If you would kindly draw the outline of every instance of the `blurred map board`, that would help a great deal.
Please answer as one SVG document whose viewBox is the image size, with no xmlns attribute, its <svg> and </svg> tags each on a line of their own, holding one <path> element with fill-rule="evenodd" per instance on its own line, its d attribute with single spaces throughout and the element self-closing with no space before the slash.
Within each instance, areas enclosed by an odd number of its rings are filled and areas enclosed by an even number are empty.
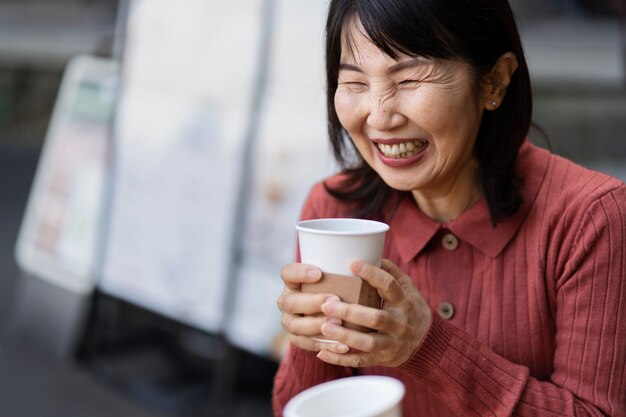
<svg viewBox="0 0 626 417">
<path fill-rule="evenodd" d="M 228 2 L 145 0 L 131 3 L 123 65 L 122 92 L 115 125 L 115 161 L 108 233 L 100 287 L 105 292 L 187 324 L 211 332 L 222 332 L 233 242 L 233 229 L 242 169 L 242 158 L 257 67 L 257 41 L 261 20 L 261 0 L 243 0 Z"/>
<path fill-rule="evenodd" d="M 110 127 L 115 106 L 118 84 L 118 67 L 116 63 L 106 59 L 87 56 L 79 56 L 71 59 L 66 68 L 40 158 L 16 245 L 16 259 L 21 269 L 73 293 L 86 294 L 92 291 L 97 279 L 97 260 L 100 248 L 99 242 L 102 223 L 104 188 L 108 162 Z"/>
<path fill-rule="evenodd" d="M 295 250 L 295 225 L 305 199 L 312 185 L 330 174 L 333 168 L 326 130 L 323 47 L 326 4 L 317 0 L 277 0 L 275 4 L 275 19 L 271 41 L 271 52 L 266 92 L 263 99 L 252 164 L 253 168 L 244 235 L 241 243 L 242 259 L 238 267 L 236 292 L 232 317 L 228 319 L 227 336 L 232 343 L 247 350 L 263 355 L 271 355 L 281 334 L 280 315 L 275 303 L 283 288 L 280 272 L 284 265 L 293 261 Z"/>
</svg>

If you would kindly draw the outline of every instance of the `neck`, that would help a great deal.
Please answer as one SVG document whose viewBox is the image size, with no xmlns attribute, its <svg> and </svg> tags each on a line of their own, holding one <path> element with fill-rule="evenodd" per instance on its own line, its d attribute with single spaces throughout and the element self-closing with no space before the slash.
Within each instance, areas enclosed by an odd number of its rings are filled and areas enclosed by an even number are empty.
<svg viewBox="0 0 626 417">
<path fill-rule="evenodd" d="M 480 199 L 482 195 L 476 176 L 477 164 L 468 164 L 464 170 L 454 180 L 442 187 L 437 187 L 437 191 L 429 190 L 416 190 L 412 191 L 413 196 L 418 206 L 425 215 L 441 223 L 446 223 L 456 218 Z"/>
</svg>

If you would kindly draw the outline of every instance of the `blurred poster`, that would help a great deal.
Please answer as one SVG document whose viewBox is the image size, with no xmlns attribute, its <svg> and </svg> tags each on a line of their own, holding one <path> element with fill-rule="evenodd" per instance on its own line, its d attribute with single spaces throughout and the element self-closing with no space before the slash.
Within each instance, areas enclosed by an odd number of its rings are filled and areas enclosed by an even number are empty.
<svg viewBox="0 0 626 417">
<path fill-rule="evenodd" d="M 115 62 L 106 59 L 87 56 L 77 56 L 70 61 L 65 72 L 37 169 L 16 247 L 17 260 L 21 268 L 41 279 L 45 279 L 67 290 L 78 293 L 88 293 L 94 289 L 96 278 L 96 264 L 100 234 L 105 176 L 108 168 L 108 143 L 111 123 L 116 101 L 118 77 L 118 68 Z"/>
<path fill-rule="evenodd" d="M 227 335 L 234 344 L 262 355 L 279 356 L 281 334 L 280 315 L 275 303 L 283 287 L 280 273 L 282 266 L 293 261 L 295 248 L 295 225 L 304 201 L 312 185 L 330 174 L 333 168 L 326 130 L 323 50 L 325 10 L 326 4 L 317 0 L 277 0 L 275 7 L 275 20 L 271 43 L 272 56 L 269 65 L 268 84 L 261 108 L 260 122 L 254 147 L 252 184 L 248 202 L 244 237 L 241 243 L 242 259 L 238 267 L 236 294 L 233 315 L 228 322 Z"/>
<path fill-rule="evenodd" d="M 212 332 L 222 331 L 233 242 L 232 233 L 241 177 L 243 149 L 256 71 L 258 34 L 260 25 L 260 1 L 210 2 L 203 0 L 182 0 L 174 3 L 164 0 L 136 1 L 130 12 L 127 41 L 123 67 L 123 89 L 115 127 L 115 170 L 108 236 L 101 285 L 103 291 L 192 326 Z"/>
</svg>

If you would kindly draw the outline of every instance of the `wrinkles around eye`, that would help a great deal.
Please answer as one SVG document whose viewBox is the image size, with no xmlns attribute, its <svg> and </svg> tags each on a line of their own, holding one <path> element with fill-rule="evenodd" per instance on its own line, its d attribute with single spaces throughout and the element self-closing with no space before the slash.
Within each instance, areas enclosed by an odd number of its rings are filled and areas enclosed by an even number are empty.
<svg viewBox="0 0 626 417">
<path fill-rule="evenodd" d="M 406 79 L 399 81 L 395 82 L 388 86 L 385 90 L 392 91 L 398 88 L 416 88 L 425 81 L 421 79 Z M 370 88 L 370 86 L 368 83 L 360 81 L 340 81 L 338 82 L 338 86 L 346 88 L 352 91 L 363 91 Z"/>
<path fill-rule="evenodd" d="M 363 82 L 349 81 L 340 81 L 338 86 L 349 91 L 354 92 L 362 92 L 367 90 L 368 89 L 368 85 L 367 84 Z"/>
<path fill-rule="evenodd" d="M 348 82 L 344 81 L 345 82 L 339 82 L 340 85 L 351 86 L 367 86 L 367 84 L 363 82 L 358 82 L 352 81 Z"/>
</svg>

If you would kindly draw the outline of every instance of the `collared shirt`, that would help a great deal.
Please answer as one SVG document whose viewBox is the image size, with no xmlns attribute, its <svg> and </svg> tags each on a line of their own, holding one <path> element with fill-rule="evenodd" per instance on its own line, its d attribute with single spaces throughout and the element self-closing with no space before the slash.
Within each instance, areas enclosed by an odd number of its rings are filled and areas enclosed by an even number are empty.
<svg viewBox="0 0 626 417">
<path fill-rule="evenodd" d="M 516 214 L 494 227 L 485 201 L 481 200 L 452 221 L 441 224 L 424 215 L 413 199 L 406 198 L 387 212 L 390 228 L 384 254 L 411 277 L 414 284 L 433 309 L 433 321 L 423 341 L 410 360 L 398 368 L 374 367 L 358 369 L 358 373 L 391 375 L 403 381 L 407 389 L 403 407 L 404 417 L 470 415 L 592 415 L 599 412 L 626 417 L 626 233 L 626 186 L 620 181 L 586 169 L 526 142 L 520 150 L 516 167 L 524 180 L 521 192 L 524 202 Z M 293 347 L 282 363 L 275 381 L 274 399 L 275 411 L 279 414 L 286 400 L 305 388 L 323 381 L 352 374 L 352 370 L 326 364 L 316 359 L 314 354 Z M 312 190 L 303 212 L 303 218 L 349 217 L 349 207 L 328 195 L 319 184 Z"/>
<path fill-rule="evenodd" d="M 489 257 L 495 258 L 511 240 L 521 225 L 528 212 L 532 207 L 548 167 L 549 153 L 539 152 L 530 158 L 531 146 L 527 141 L 520 150 L 520 164 L 524 166 L 526 173 L 521 191 L 523 203 L 520 209 L 511 217 L 506 218 L 494 228 L 485 198 L 480 200 L 458 217 L 448 223 L 442 224 L 428 217 L 420 211 L 413 199 L 404 199 L 391 219 L 390 223 L 393 242 L 403 262 L 410 262 L 416 255 L 422 251 L 435 234 L 444 230 L 448 230 Z M 419 233 L 414 232 L 419 229 Z"/>
</svg>

